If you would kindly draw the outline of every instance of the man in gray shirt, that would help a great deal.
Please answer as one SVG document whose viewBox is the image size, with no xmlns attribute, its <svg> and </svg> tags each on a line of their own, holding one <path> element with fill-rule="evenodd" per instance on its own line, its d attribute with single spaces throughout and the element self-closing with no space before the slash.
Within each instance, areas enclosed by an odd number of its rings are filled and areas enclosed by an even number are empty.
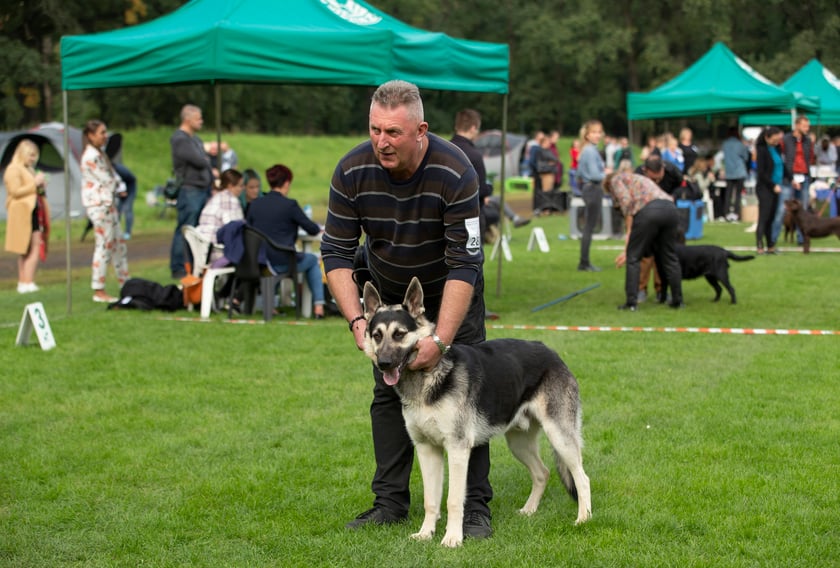
<svg viewBox="0 0 840 568">
<path fill-rule="evenodd" d="M 183 225 L 197 226 L 201 210 L 209 196 L 214 175 L 209 158 L 197 133 L 203 125 L 202 111 L 199 107 L 187 104 L 181 110 L 181 124 L 170 139 L 173 170 L 176 178 L 181 185 L 177 200 L 177 223 L 171 247 L 170 258 L 170 266 L 172 277 L 178 279 L 186 276 L 185 263 L 186 246 L 182 233 Z"/>
<path fill-rule="evenodd" d="M 723 159 L 726 183 L 726 188 L 723 211 L 727 221 L 734 222 L 740 218 L 741 202 L 741 196 L 744 186 L 744 182 L 747 177 L 747 165 L 750 159 L 749 150 L 738 135 L 737 127 L 730 127 L 727 138 L 722 145 Z"/>
</svg>

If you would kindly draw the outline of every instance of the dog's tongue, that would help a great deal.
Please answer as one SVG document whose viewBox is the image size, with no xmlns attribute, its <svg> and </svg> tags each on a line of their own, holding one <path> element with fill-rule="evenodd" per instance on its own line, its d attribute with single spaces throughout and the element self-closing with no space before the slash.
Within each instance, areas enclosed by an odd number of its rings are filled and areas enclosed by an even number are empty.
<svg viewBox="0 0 840 568">
<path fill-rule="evenodd" d="M 393 386 L 397 384 L 399 380 L 400 376 L 400 368 L 402 367 L 398 367 L 389 371 L 383 372 L 383 378 L 385 383 L 389 386 Z"/>
</svg>

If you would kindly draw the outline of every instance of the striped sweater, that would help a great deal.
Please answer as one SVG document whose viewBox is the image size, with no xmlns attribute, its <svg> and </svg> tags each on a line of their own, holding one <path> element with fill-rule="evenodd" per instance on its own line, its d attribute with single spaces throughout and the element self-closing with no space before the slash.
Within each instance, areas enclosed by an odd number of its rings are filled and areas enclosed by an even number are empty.
<svg viewBox="0 0 840 568">
<path fill-rule="evenodd" d="M 360 144 L 339 161 L 331 181 L 328 212 L 321 250 L 326 272 L 339 268 L 353 268 L 354 257 L 363 233 L 369 266 L 385 303 L 400 303 L 411 277 L 416 275 L 423 285 L 427 306 L 439 304 L 445 282 L 449 279 L 461 280 L 474 285 L 481 274 L 483 258 L 478 220 L 479 214 L 478 185 L 476 172 L 462 151 L 452 144 L 433 134 L 428 134 L 429 148 L 417 172 L 408 181 L 394 181 L 379 163 L 369 141 Z"/>
</svg>

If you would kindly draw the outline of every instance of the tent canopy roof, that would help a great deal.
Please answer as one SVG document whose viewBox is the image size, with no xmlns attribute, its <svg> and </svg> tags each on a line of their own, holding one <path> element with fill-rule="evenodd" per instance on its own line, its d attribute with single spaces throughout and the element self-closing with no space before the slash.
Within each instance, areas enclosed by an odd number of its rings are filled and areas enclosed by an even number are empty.
<svg viewBox="0 0 840 568">
<path fill-rule="evenodd" d="M 788 110 L 799 107 L 812 112 L 819 108 L 819 101 L 799 95 L 776 85 L 760 74 L 738 57 L 724 43 L 718 42 L 698 60 L 682 73 L 649 93 L 627 93 L 628 120 L 657 118 L 684 117 L 717 114 L 740 113 L 752 110 Z"/>
<path fill-rule="evenodd" d="M 786 89 L 804 93 L 810 96 L 818 97 L 820 102 L 819 112 L 809 115 L 813 123 L 824 125 L 840 125 L 840 80 L 816 59 L 812 59 L 785 81 L 782 86 Z M 744 114 L 741 118 L 741 122 L 745 124 L 790 125 L 790 115 L 777 113 Z"/>
<path fill-rule="evenodd" d="M 62 83 L 65 90 L 204 82 L 287 83 L 346 85 L 377 85 L 392 79 L 404 79 L 423 88 L 507 94 L 510 68 L 508 45 L 463 40 L 411 27 L 360 0 L 192 0 L 178 10 L 150 22 L 109 32 L 61 38 Z"/>
</svg>

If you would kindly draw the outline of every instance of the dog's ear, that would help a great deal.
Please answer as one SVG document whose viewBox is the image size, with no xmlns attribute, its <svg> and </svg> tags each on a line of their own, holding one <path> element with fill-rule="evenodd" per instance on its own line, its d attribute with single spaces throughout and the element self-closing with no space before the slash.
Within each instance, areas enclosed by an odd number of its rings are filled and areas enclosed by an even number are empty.
<svg viewBox="0 0 840 568">
<path fill-rule="evenodd" d="M 369 281 L 365 283 L 363 293 L 363 302 L 365 318 L 369 321 L 375 312 L 382 304 L 380 295 L 373 284 Z"/>
<path fill-rule="evenodd" d="M 425 312 L 423 291 L 422 286 L 418 278 L 415 275 L 412 279 L 407 289 L 403 304 L 408 310 L 412 317 L 417 317 L 421 315 Z"/>
</svg>

